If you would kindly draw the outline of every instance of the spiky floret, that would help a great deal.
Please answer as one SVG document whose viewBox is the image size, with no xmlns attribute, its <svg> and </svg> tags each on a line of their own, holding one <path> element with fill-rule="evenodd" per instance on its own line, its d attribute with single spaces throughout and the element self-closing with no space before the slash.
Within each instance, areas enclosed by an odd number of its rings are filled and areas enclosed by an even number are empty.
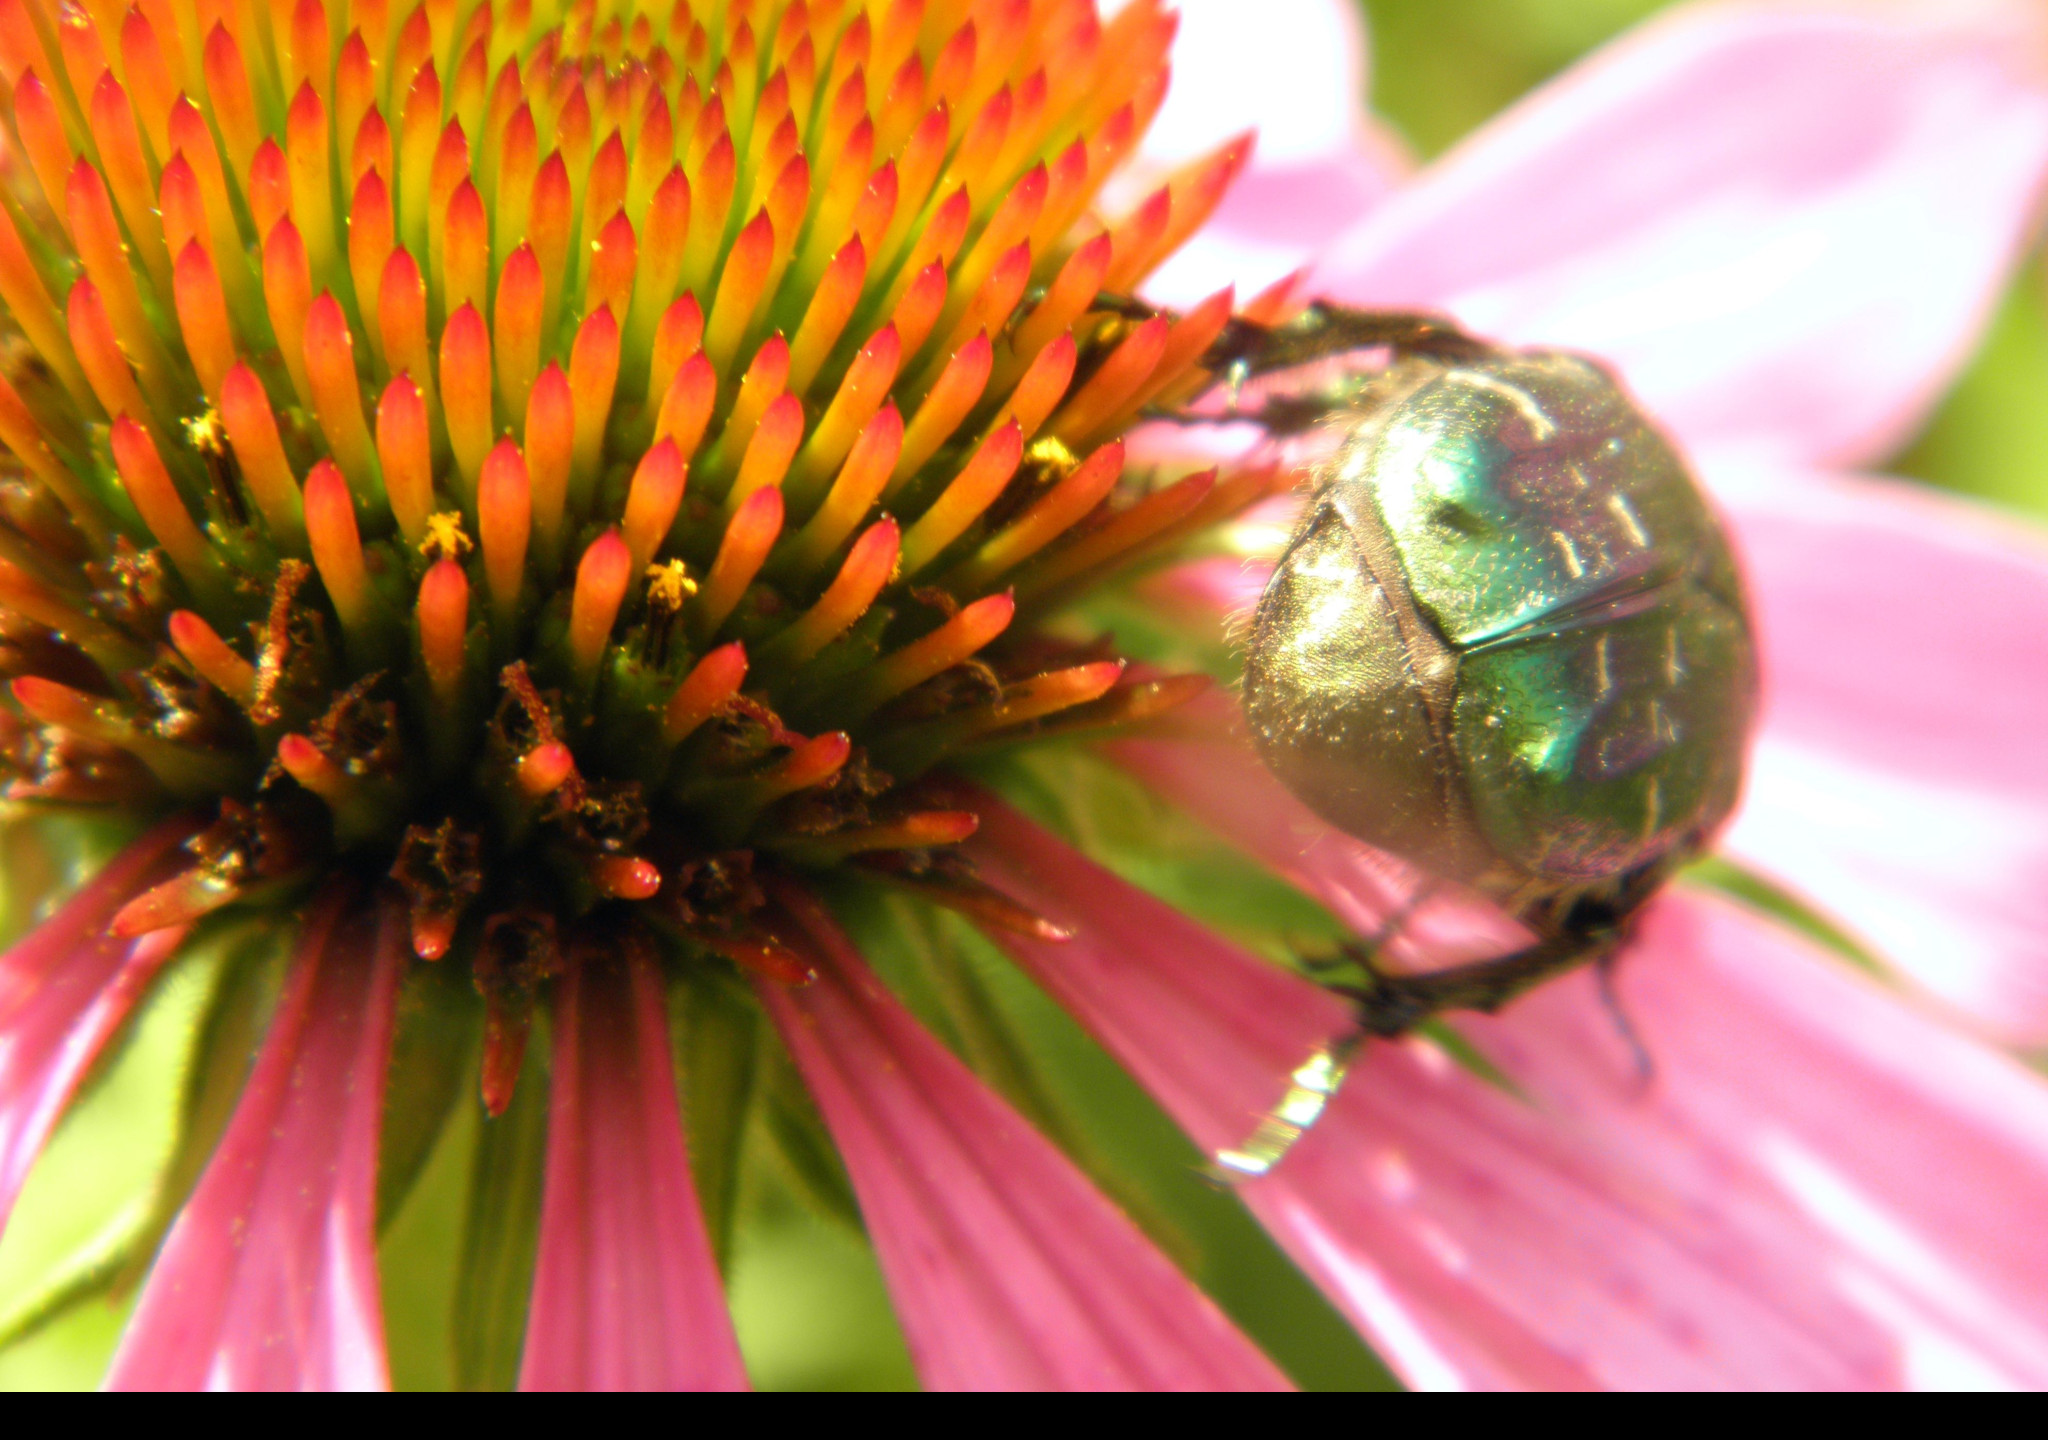
<svg viewBox="0 0 2048 1440">
<path fill-rule="evenodd" d="M 1028 623 L 1106 572 L 1236 508 L 1264 481 L 1201 474 L 1158 489 L 1124 477 L 1120 433 L 1144 408 L 1197 385 L 1196 363 L 1231 313 L 1228 293 L 1180 318 L 1123 319 L 1097 297 L 1131 288 L 1204 218 L 1244 153 L 1238 145 L 1190 168 L 1113 225 L 1091 218 L 1099 186 L 1132 149 L 1164 94 L 1171 19 L 1141 0 L 1102 25 L 1091 0 L 774 0 L 629 4 L 143 0 L 133 6 L 0 0 L 0 56 L 14 132 L 0 216 L 0 293 L 16 329 L 0 386 L 0 439 L 15 459 L 0 525 L 0 596 L 16 798 L 215 806 L 189 869 L 124 909 L 116 926 L 136 934 L 299 882 L 337 860 L 386 874 L 409 895 L 419 956 L 470 955 L 516 1058 L 517 1011 L 569 925 L 621 913 L 736 962 L 796 980 L 802 967 L 752 922 L 756 869 L 853 866 L 999 917 L 1007 911 L 947 855 L 975 819 L 922 796 L 920 777 L 969 746 L 1146 713 L 1182 687 L 1126 683 L 1114 658 L 1053 640 Z"/>
</svg>

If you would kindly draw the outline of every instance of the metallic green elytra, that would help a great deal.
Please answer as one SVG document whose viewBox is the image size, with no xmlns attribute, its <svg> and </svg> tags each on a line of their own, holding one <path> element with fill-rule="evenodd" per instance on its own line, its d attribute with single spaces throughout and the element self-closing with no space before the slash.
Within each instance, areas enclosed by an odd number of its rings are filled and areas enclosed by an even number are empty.
<svg viewBox="0 0 2048 1440">
<path fill-rule="evenodd" d="M 1610 374 L 1583 356 L 1495 347 L 1435 316 L 1355 311 L 1319 302 L 1281 327 L 1236 323 L 1204 358 L 1230 379 L 1227 418 L 1256 420 L 1275 436 L 1332 427 L 1338 438 L 1257 607 L 1248 642 L 1242 704 L 1261 758 L 1286 786 L 1331 824 L 1440 878 L 1476 887 L 1532 930 L 1535 942 L 1498 958 L 1413 974 L 1386 974 L 1362 951 L 1368 984 L 1334 987 L 1357 1004 L 1358 1031 L 1307 1058 L 1281 1102 L 1242 1147 L 1216 1156 L 1221 1172 L 1239 1178 L 1268 1172 L 1337 1092 L 1350 1054 L 1369 1036 L 1396 1036 L 1446 1007 L 1493 1008 L 1564 968 L 1613 956 L 1639 907 L 1675 869 L 1707 847 L 1738 801 L 1757 702 L 1757 661 L 1740 578 L 1724 532 L 1683 463 Z M 1237 405 L 1248 379 L 1295 370 L 1312 377 L 1307 390 L 1274 387 L 1255 411 Z"/>
<path fill-rule="evenodd" d="M 1490 347 L 1431 317 L 1367 314 L 1318 305 L 1287 328 L 1242 330 L 1226 342 L 1235 380 L 1375 347 L 1392 358 L 1379 372 L 1258 412 L 1276 432 L 1334 421 L 1341 434 L 1253 616 L 1243 706 L 1262 759 L 1293 792 L 1334 825 L 1441 878 L 1474 886 L 1502 903 L 1537 935 L 1534 944 L 1496 959 L 1413 975 L 1379 974 L 1352 990 L 1363 1033 L 1394 1036 L 1445 1007 L 1493 1008 L 1545 977 L 1616 950 L 1635 911 L 1674 869 L 1703 849 L 1737 804 L 1756 705 L 1757 662 L 1739 576 L 1724 533 L 1682 462 L 1606 370 L 1578 355 Z"/>
<path fill-rule="evenodd" d="M 1589 899 L 1616 915 L 1707 842 L 1736 803 L 1755 703 L 1755 659 L 1739 580 L 1725 538 L 1682 463 L 1605 371 L 1576 355 L 1498 352 L 1449 364 L 1417 364 L 1395 392 L 1356 412 L 1257 608 L 1247 659 L 1244 706 L 1264 760 L 1289 787 L 1334 825 L 1443 877 L 1475 885 L 1542 923 Z"/>
</svg>

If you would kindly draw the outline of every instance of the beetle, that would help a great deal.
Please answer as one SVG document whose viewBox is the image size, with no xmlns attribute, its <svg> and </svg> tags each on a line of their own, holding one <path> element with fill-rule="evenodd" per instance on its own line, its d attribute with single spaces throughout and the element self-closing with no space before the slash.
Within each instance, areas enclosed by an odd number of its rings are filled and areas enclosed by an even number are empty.
<svg viewBox="0 0 2048 1440">
<path fill-rule="evenodd" d="M 1520 919 L 1536 939 L 1501 957 L 1420 974 L 1385 974 L 1364 957 L 1369 983 L 1340 990 L 1356 1005 L 1357 1035 L 1310 1058 L 1279 1108 L 1242 1149 L 1217 1158 L 1236 1175 L 1263 1174 L 1323 1106 L 1363 1038 L 1399 1036 L 1445 1008 L 1494 1009 L 1541 980 L 1616 953 L 1641 906 L 1676 869 L 1705 850 L 1737 804 L 1757 705 L 1756 652 L 1740 577 L 1726 535 L 1683 462 L 1610 373 L 1584 356 L 1493 345 L 1436 316 L 1356 311 L 1319 303 L 1277 328 L 1235 323 L 1204 359 L 1225 378 L 1232 411 L 1280 436 L 1330 426 L 1336 448 L 1316 470 L 1298 521 L 1251 618 L 1241 699 L 1253 740 L 1267 768 L 1327 822 L 1436 876 L 1475 887 Z M 1242 386 L 1260 376 L 1333 363 L 1343 372 L 1247 412 L 1235 408 Z"/>
</svg>

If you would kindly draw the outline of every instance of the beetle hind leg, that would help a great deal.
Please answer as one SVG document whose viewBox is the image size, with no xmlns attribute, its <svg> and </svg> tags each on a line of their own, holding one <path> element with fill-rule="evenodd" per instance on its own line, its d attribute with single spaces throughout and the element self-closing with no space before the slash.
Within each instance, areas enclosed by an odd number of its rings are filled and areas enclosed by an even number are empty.
<svg viewBox="0 0 2048 1440">
<path fill-rule="evenodd" d="M 1662 881 L 1669 864 L 1660 862 L 1625 874 L 1596 890 L 1552 897 L 1521 915 L 1540 938 L 1524 948 L 1503 956 L 1431 972 L 1391 975 L 1373 972 L 1373 984 L 1354 994 L 1361 1027 L 1373 1035 L 1400 1036 L 1435 1014 L 1449 1009 L 1474 1009 L 1490 1013 L 1536 985 L 1590 962 L 1600 966 L 1600 985 L 1623 1038 L 1636 1057 L 1639 1075 L 1651 1072 L 1646 1051 L 1613 997 L 1611 969 L 1631 929 L 1631 918 Z"/>
<path fill-rule="evenodd" d="M 1348 992 L 1358 1007 L 1358 1022 L 1363 1032 L 1383 1038 L 1400 1037 L 1443 1010 L 1474 1009 L 1491 1013 L 1538 984 L 1591 961 L 1600 961 L 1613 952 L 1621 937 L 1619 930 L 1604 927 L 1594 931 L 1565 930 L 1505 956 L 1437 971 L 1414 974 L 1390 974 L 1374 971 L 1371 985 Z"/>
<path fill-rule="evenodd" d="M 1286 1092 L 1239 1147 L 1214 1153 L 1209 1173 L 1221 1182 L 1234 1184 L 1267 1176 L 1321 1117 L 1342 1084 L 1353 1059 L 1370 1039 L 1397 1039 L 1444 1011 L 1467 1008 L 1491 1013 L 1536 985 L 1588 963 L 1596 964 L 1603 999 L 1635 1061 L 1639 1083 L 1646 1088 L 1655 1075 L 1653 1060 L 1613 993 L 1613 969 L 1631 929 L 1631 917 L 1662 879 L 1663 868 L 1653 866 L 1621 876 L 1613 885 L 1596 892 L 1556 896 L 1521 917 L 1541 936 L 1534 943 L 1503 956 L 1430 972 L 1407 974 L 1385 972 L 1375 955 L 1405 924 L 1433 888 L 1425 882 L 1387 919 L 1373 938 L 1341 948 L 1338 957 L 1303 964 L 1313 973 L 1352 964 L 1365 973 L 1364 985 L 1326 984 L 1327 989 L 1353 1002 L 1356 1028 L 1316 1048 L 1290 1076 Z"/>
<path fill-rule="evenodd" d="M 1363 1030 L 1354 1031 L 1318 1048 L 1289 1076 L 1290 1085 L 1278 1104 L 1262 1118 L 1249 1137 L 1237 1148 L 1218 1151 L 1212 1156 L 1209 1174 L 1214 1180 L 1227 1185 L 1261 1177 L 1269 1173 L 1320 1118 L 1342 1084 L 1351 1063 L 1368 1038 Z"/>
<path fill-rule="evenodd" d="M 1376 981 L 1383 975 L 1376 958 L 1406 927 L 1417 912 L 1437 891 L 1437 883 L 1425 877 L 1384 917 L 1372 934 L 1342 942 L 1330 953 L 1298 956 L 1296 963 L 1311 977 L 1337 993 L 1351 995 L 1359 993 L 1356 988 L 1332 979 L 1348 972 L 1361 973 L 1371 981 Z"/>
</svg>

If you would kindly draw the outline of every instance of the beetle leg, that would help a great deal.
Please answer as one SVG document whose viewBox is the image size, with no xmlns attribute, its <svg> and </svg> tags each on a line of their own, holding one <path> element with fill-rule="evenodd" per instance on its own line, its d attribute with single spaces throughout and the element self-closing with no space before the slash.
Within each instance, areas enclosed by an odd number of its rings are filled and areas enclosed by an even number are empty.
<svg viewBox="0 0 2048 1440">
<path fill-rule="evenodd" d="M 1599 956 L 1595 962 L 1595 975 L 1603 1006 L 1624 1044 L 1630 1052 L 1639 1090 L 1647 1090 L 1655 1081 L 1657 1072 L 1654 1059 L 1622 1003 L 1615 985 L 1615 975 L 1623 952 L 1616 947 Z"/>
<path fill-rule="evenodd" d="M 1228 1185 L 1268 1174 L 1321 1116 L 1342 1083 L 1355 1056 L 1367 1038 L 1363 1031 L 1355 1031 L 1316 1049 L 1290 1076 L 1290 1086 L 1277 1106 L 1261 1120 L 1251 1135 L 1236 1149 L 1218 1151 L 1213 1155 L 1209 1173 L 1213 1179 Z"/>
<path fill-rule="evenodd" d="M 1347 962 L 1363 971 L 1375 984 L 1386 976 L 1375 961 L 1378 954 L 1405 929 L 1415 914 L 1437 889 L 1437 883 L 1433 878 L 1425 877 L 1418 881 L 1396 907 L 1387 914 L 1371 936 L 1346 942 L 1340 945 L 1340 958 L 1319 962 L 1322 968 L 1334 969 Z"/>
<path fill-rule="evenodd" d="M 1091 308 L 1098 310 L 1141 321 L 1164 315 L 1174 316 L 1174 312 L 1164 310 L 1136 297 L 1104 291 L 1098 293 Z"/>
<path fill-rule="evenodd" d="M 1360 962 L 1349 947 L 1341 947 L 1333 953 L 1301 956 L 1298 961 L 1300 967 L 1314 978 L 1336 973 Z"/>
<path fill-rule="evenodd" d="M 1495 1010 L 1533 986 L 1610 952 L 1622 938 L 1619 929 L 1604 928 L 1592 931 L 1568 931 L 1550 936 L 1507 956 L 1427 973 L 1391 975 L 1375 972 L 1373 985 L 1357 994 L 1359 1025 L 1366 1033 L 1389 1038 L 1403 1035 L 1436 1013 L 1449 1009 Z"/>
<path fill-rule="evenodd" d="M 1359 987 L 1327 982 L 1323 978 L 1350 969 L 1363 972 L 1369 982 L 1376 983 L 1384 977 L 1374 957 L 1402 931 L 1419 908 L 1437 890 L 1437 881 L 1426 876 L 1418 881 L 1397 906 L 1386 915 L 1370 936 L 1339 943 L 1334 953 L 1298 956 L 1297 962 L 1303 970 L 1335 993 L 1354 997 L 1362 993 Z"/>
<path fill-rule="evenodd" d="M 1272 327 L 1233 317 L 1199 362 L 1212 371 L 1242 364 L 1245 375 L 1258 375 L 1324 361 L 1350 352 L 1382 348 L 1406 355 L 1423 355 L 1452 361 L 1476 358 L 1492 353 L 1493 347 L 1471 336 L 1442 316 L 1418 312 L 1360 310 L 1317 300 L 1290 319 Z"/>
<path fill-rule="evenodd" d="M 1426 881 L 1385 924 L 1373 942 L 1345 947 L 1342 956 L 1362 969 L 1370 980 L 1365 986 L 1329 985 L 1325 987 L 1354 1002 L 1358 1027 L 1349 1035 L 1317 1047 L 1291 1076 L 1286 1093 L 1240 1146 L 1213 1154 L 1209 1174 L 1230 1185 L 1268 1175 L 1316 1122 L 1336 1094 L 1360 1048 L 1371 1038 L 1398 1038 L 1445 1009 L 1495 1010 L 1531 987 L 1588 961 L 1598 964 L 1602 989 L 1646 1084 L 1655 1071 L 1645 1049 L 1611 995 L 1611 970 L 1627 927 L 1602 910 L 1595 919 L 1571 923 L 1522 950 L 1494 959 L 1422 974 L 1388 974 L 1375 964 L 1373 952 L 1403 925 L 1432 887 Z M 1331 967 L 1332 961 L 1303 962 L 1312 971 Z"/>
<path fill-rule="evenodd" d="M 1243 388 L 1250 375 L 1249 363 L 1242 359 L 1231 361 L 1224 373 L 1225 414 L 1234 419 L 1243 416 L 1240 399 Z"/>
<path fill-rule="evenodd" d="M 1495 347 L 1464 332 L 1446 316 L 1425 312 L 1357 309 L 1317 299 L 1289 319 L 1270 325 L 1237 316 L 1230 317 L 1197 363 L 1211 372 L 1231 372 L 1238 384 L 1251 377 L 1323 361 L 1353 351 L 1385 348 L 1401 354 L 1429 356 L 1454 361 L 1494 354 Z M 1093 308 L 1136 322 L 1161 317 L 1179 321 L 1180 314 L 1133 297 L 1103 291 L 1096 297 Z"/>
</svg>

